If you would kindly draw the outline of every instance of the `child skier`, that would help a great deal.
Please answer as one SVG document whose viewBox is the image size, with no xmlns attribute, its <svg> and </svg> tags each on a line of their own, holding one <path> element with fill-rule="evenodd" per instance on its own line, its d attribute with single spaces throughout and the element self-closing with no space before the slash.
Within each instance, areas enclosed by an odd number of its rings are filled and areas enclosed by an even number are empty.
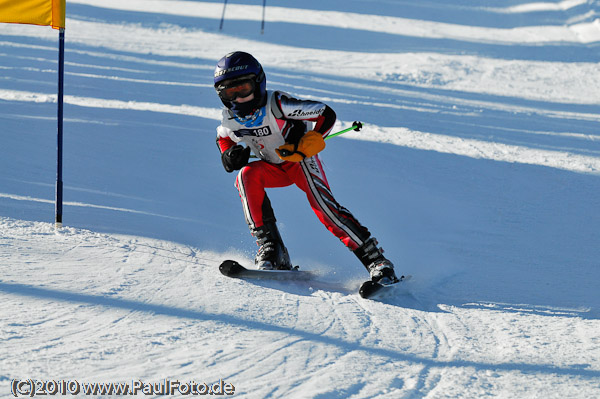
<svg viewBox="0 0 600 399">
<path fill-rule="evenodd" d="M 383 250 L 377 247 L 377 242 L 366 228 L 359 223 L 350 212 L 336 201 L 331 192 L 318 155 L 325 147 L 324 138 L 328 135 L 336 120 L 336 114 L 330 107 L 320 102 L 296 99 L 283 92 L 266 90 L 266 78 L 261 64 L 250 54 L 238 51 L 226 55 L 218 61 L 214 74 L 214 86 L 224 106 L 221 125 L 217 129 L 217 141 L 223 165 L 227 172 L 239 170 L 236 183 L 241 199 L 246 221 L 259 246 L 255 261 L 256 268 L 264 270 L 282 270 L 293 269 L 289 256 L 278 230 L 275 216 L 264 188 L 284 187 L 294 184 L 304 191 L 313 210 L 321 222 L 353 252 L 370 273 L 372 281 L 386 284 L 398 282 L 392 263 L 383 256 Z M 260 160 L 249 163 L 251 150 Z"/>
</svg>

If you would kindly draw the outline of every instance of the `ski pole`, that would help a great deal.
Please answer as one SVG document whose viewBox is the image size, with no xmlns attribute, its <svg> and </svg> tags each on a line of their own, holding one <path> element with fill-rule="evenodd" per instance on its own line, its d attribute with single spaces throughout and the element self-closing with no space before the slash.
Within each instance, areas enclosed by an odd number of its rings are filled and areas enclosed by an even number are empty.
<svg viewBox="0 0 600 399">
<path fill-rule="evenodd" d="M 342 134 L 353 130 L 356 131 L 360 131 L 362 128 L 362 123 L 358 121 L 354 121 L 352 127 L 347 128 L 332 134 L 328 135 L 325 139 L 326 140 L 337 136 Z"/>
</svg>

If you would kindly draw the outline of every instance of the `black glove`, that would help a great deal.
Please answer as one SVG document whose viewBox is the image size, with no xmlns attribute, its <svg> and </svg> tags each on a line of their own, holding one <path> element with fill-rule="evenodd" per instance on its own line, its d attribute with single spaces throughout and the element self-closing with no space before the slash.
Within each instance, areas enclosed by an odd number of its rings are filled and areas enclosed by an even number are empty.
<svg viewBox="0 0 600 399">
<path fill-rule="evenodd" d="M 222 153 L 221 157 L 224 168 L 229 173 L 233 172 L 234 170 L 238 170 L 247 165 L 250 155 L 250 147 L 244 147 L 240 145 L 235 145 Z"/>
</svg>

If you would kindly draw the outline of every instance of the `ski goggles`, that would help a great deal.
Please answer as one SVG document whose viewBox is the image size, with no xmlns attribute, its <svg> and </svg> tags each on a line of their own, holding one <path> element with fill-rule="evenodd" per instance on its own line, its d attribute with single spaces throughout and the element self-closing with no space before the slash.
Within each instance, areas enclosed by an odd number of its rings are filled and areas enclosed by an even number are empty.
<svg viewBox="0 0 600 399">
<path fill-rule="evenodd" d="M 229 82 L 223 85 L 216 86 L 216 90 L 221 99 L 228 102 L 233 101 L 237 98 L 243 98 L 247 97 L 254 92 L 256 85 L 255 80 L 250 77 L 246 77 Z"/>
</svg>

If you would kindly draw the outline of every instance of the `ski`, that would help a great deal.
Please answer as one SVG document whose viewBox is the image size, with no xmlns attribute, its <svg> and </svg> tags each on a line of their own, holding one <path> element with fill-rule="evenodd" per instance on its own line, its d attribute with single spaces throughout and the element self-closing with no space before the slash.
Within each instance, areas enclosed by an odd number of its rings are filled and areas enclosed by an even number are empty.
<svg viewBox="0 0 600 399">
<path fill-rule="evenodd" d="M 310 280 L 314 275 L 314 273 L 307 271 L 302 271 L 298 269 L 298 266 L 291 270 L 265 270 L 249 269 L 243 266 L 236 261 L 232 260 L 224 260 L 219 267 L 220 272 L 224 275 L 228 277 L 246 279 L 256 279 L 279 280 Z"/>
<path fill-rule="evenodd" d="M 391 284 L 384 285 L 370 280 L 364 282 L 359 289 L 359 295 L 363 298 L 368 299 L 372 299 L 383 296 L 383 294 L 395 288 L 403 282 L 405 282 L 411 278 L 409 274 L 408 276 L 401 276 L 398 282 Z"/>
</svg>

